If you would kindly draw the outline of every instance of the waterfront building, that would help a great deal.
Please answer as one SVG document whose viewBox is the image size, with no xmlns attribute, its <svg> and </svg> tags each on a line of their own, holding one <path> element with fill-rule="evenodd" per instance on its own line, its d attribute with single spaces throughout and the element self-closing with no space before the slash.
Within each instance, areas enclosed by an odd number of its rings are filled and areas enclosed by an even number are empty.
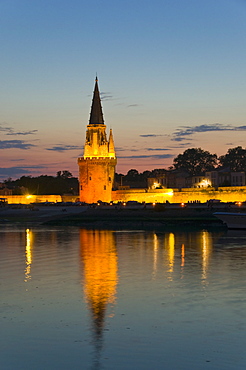
<svg viewBox="0 0 246 370">
<path fill-rule="evenodd" d="M 8 188 L 5 183 L 0 183 L 0 196 L 12 195 L 12 189 Z"/>
<path fill-rule="evenodd" d="M 110 129 L 109 138 L 107 140 L 106 127 L 104 121 L 100 96 L 98 85 L 98 80 L 96 77 L 90 115 L 89 122 L 87 126 L 86 137 L 83 157 L 78 157 L 79 174 L 80 201 L 88 203 L 94 203 L 98 201 L 109 202 L 112 200 L 112 190 L 114 182 L 115 168 L 117 162 L 114 145 L 112 129 Z"/>
<path fill-rule="evenodd" d="M 196 176 L 192 176 L 191 181 L 192 185 L 190 186 L 193 188 L 206 188 L 211 187 L 211 180 L 203 175 L 200 175 Z"/>
<path fill-rule="evenodd" d="M 159 175 L 161 176 L 151 177 L 147 178 L 148 189 L 160 189 L 167 188 L 167 179 L 165 175 Z"/>
<path fill-rule="evenodd" d="M 246 184 L 245 172 L 241 171 L 242 172 L 231 172 L 229 168 L 218 168 L 205 174 L 206 178 L 211 182 L 211 186 L 215 187 L 228 186 L 233 186 L 231 187 L 238 186 L 245 186 Z"/>
</svg>

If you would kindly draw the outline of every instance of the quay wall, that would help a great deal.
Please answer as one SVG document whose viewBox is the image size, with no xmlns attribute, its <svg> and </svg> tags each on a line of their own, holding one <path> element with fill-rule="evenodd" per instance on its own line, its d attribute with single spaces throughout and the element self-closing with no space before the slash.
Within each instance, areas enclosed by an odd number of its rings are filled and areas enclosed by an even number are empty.
<svg viewBox="0 0 246 370">
<path fill-rule="evenodd" d="M 10 204 L 29 204 L 34 203 L 53 202 L 55 203 L 60 202 L 65 202 L 69 201 L 70 202 L 74 202 L 78 200 L 78 196 L 66 195 L 62 196 L 58 195 L 10 195 L 6 196 L 2 196 L 2 198 L 6 199 L 9 205 Z"/>
<path fill-rule="evenodd" d="M 132 189 L 112 191 L 112 201 L 117 202 L 121 202 L 134 201 L 150 203 L 164 203 L 167 201 L 171 203 L 176 203 L 199 202 L 204 203 L 211 199 L 217 199 L 223 202 L 242 202 L 246 201 L 246 186 L 241 187 L 227 187 L 202 189 L 194 188 L 172 189 L 157 189 L 153 190 L 145 189 Z M 25 204 L 45 202 L 74 202 L 78 200 L 78 196 L 70 195 L 18 195 L 11 195 L 7 196 L 3 196 L 9 204 Z"/>
<path fill-rule="evenodd" d="M 114 202 L 121 201 L 125 202 L 128 201 L 134 201 L 150 203 L 162 203 L 167 201 L 171 203 L 176 203 L 199 202 L 204 203 L 211 199 L 217 199 L 223 202 L 242 202 L 246 201 L 246 186 L 241 187 L 223 187 L 215 189 L 215 188 L 200 189 L 196 188 L 170 189 L 160 189 L 152 190 L 138 189 L 118 190 L 112 192 L 112 199 Z"/>
</svg>

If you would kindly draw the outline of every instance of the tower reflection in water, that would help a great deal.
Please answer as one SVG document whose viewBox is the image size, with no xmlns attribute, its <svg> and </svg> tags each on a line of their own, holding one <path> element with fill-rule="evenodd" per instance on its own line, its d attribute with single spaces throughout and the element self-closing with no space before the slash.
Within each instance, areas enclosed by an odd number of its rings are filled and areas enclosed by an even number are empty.
<svg viewBox="0 0 246 370">
<path fill-rule="evenodd" d="M 106 309 L 109 304 L 114 304 L 116 299 L 116 291 L 118 279 L 116 246 L 115 235 L 112 231 L 106 230 L 93 230 L 91 231 L 80 229 L 80 252 L 84 278 L 84 291 L 87 303 L 92 314 L 93 322 L 93 330 L 97 340 L 101 339 L 104 324 Z"/>
</svg>

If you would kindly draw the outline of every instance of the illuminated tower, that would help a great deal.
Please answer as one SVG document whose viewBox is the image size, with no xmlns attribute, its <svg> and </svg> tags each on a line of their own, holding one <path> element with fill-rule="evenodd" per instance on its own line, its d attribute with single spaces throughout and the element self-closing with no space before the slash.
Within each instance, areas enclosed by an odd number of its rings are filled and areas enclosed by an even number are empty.
<svg viewBox="0 0 246 370">
<path fill-rule="evenodd" d="M 109 140 L 107 140 L 106 130 L 106 126 L 104 123 L 100 95 L 98 87 L 98 81 L 96 77 L 94 91 L 90 115 L 89 123 L 87 126 L 86 137 L 83 157 L 78 157 L 80 192 L 80 201 L 88 203 L 94 203 L 100 200 L 104 202 L 110 202 L 112 198 L 111 196 L 114 179 L 116 160 L 112 130 L 110 128 Z"/>
</svg>

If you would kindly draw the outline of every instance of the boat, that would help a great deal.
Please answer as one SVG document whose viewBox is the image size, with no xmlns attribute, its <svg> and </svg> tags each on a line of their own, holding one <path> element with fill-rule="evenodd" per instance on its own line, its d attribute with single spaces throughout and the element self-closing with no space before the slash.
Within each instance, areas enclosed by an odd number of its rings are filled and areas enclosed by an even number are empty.
<svg viewBox="0 0 246 370">
<path fill-rule="evenodd" d="M 214 212 L 213 215 L 224 222 L 228 228 L 229 229 L 246 229 L 246 213 L 242 213 L 224 212 Z"/>
</svg>

